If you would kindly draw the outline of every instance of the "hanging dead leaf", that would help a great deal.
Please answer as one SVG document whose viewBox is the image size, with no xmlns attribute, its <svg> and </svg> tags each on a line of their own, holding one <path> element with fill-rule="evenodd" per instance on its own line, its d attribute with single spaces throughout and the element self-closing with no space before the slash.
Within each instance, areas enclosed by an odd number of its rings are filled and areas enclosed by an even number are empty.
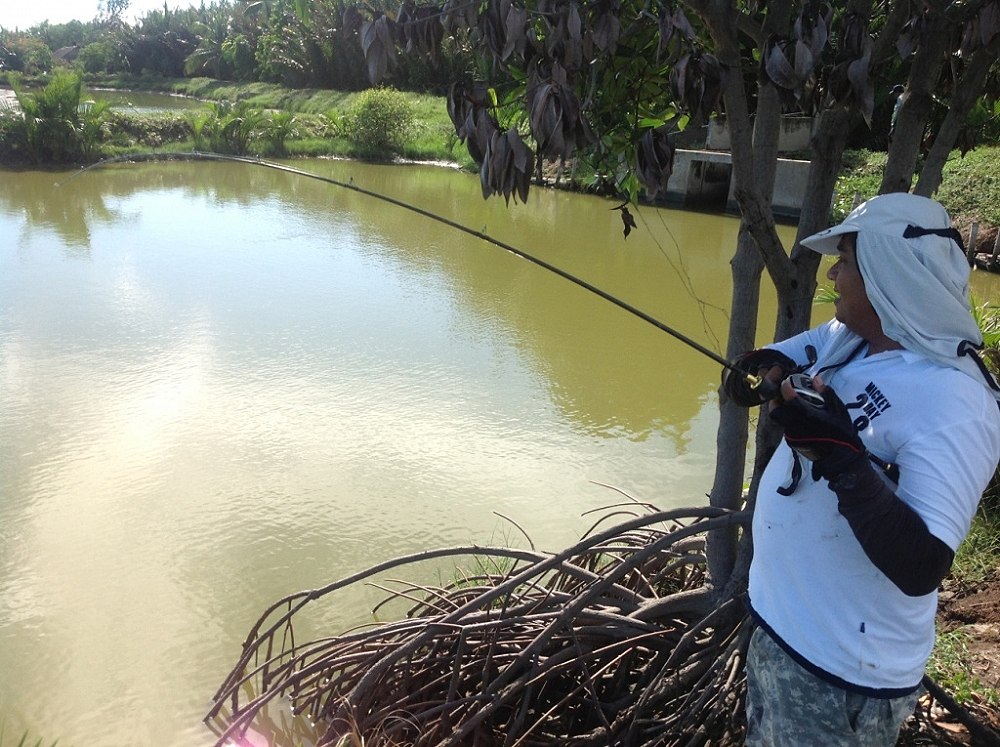
<svg viewBox="0 0 1000 747">
<path fill-rule="evenodd" d="M 438 54 L 444 35 L 444 28 L 440 21 L 440 12 L 436 6 L 430 5 L 417 6 L 408 1 L 401 8 L 396 19 L 396 27 L 401 39 L 401 45 L 406 49 L 407 53 L 418 53 L 434 57 Z"/>
<path fill-rule="evenodd" d="M 670 140 L 667 127 L 663 126 L 655 129 L 649 129 L 641 137 L 636 153 L 636 174 L 650 200 L 655 200 L 660 193 L 665 190 L 672 170 L 676 148 Z"/>
<path fill-rule="evenodd" d="M 362 49 L 366 62 L 370 81 L 374 84 L 378 84 L 384 79 L 390 65 L 395 59 L 395 51 L 392 36 L 391 20 L 384 14 L 371 21 L 366 22 L 361 26 L 360 33 Z"/>
<path fill-rule="evenodd" d="M 704 122 L 717 108 L 722 96 L 723 70 L 718 60 L 714 55 L 695 52 L 681 58 L 672 69 L 670 76 L 670 85 L 675 101 L 681 104 L 689 114 L 693 122 Z"/>
<path fill-rule="evenodd" d="M 591 36 L 595 47 L 602 52 L 613 53 L 617 46 L 621 33 L 621 24 L 618 16 L 620 11 L 618 3 L 611 0 L 606 0 L 599 4 L 599 9 L 597 17 L 594 23 Z"/>
<path fill-rule="evenodd" d="M 627 204 L 625 203 L 613 209 L 619 210 L 623 225 L 623 235 L 626 240 L 633 229 L 637 229 L 637 225 L 632 215 L 628 209 Z"/>
<path fill-rule="evenodd" d="M 346 6 L 342 16 L 342 26 L 344 30 L 352 33 L 358 31 L 364 21 L 364 17 L 357 6 Z"/>
<path fill-rule="evenodd" d="M 488 144 L 494 133 L 499 127 L 489 108 L 493 105 L 490 90 L 484 83 L 474 83 L 470 87 L 456 82 L 450 87 L 447 99 L 447 110 L 460 140 L 466 142 L 470 155 L 478 165 L 482 165 Z"/>
<path fill-rule="evenodd" d="M 902 59 L 908 58 L 916 49 L 919 43 L 922 26 L 922 17 L 918 15 L 910 19 L 903 27 L 896 41 L 897 52 Z"/>
<path fill-rule="evenodd" d="M 870 36 L 868 38 L 862 56 L 850 63 L 846 72 L 851 85 L 851 94 L 854 102 L 870 128 L 874 107 L 874 89 L 870 72 L 870 66 L 871 54 L 874 44 Z"/>
<path fill-rule="evenodd" d="M 480 178 L 484 199 L 498 193 L 503 195 L 508 206 L 512 196 L 517 200 L 526 201 L 529 188 L 531 167 L 533 160 L 531 152 L 513 127 L 505 132 L 494 131 L 486 148 L 486 154 L 480 169 Z"/>
<path fill-rule="evenodd" d="M 477 5 L 466 0 L 448 0 L 441 8 L 441 22 L 444 29 L 448 34 L 454 36 L 456 32 L 475 28 L 478 20 Z"/>
<path fill-rule="evenodd" d="M 789 50 L 791 43 L 787 40 L 772 37 L 765 44 L 762 59 L 765 75 L 777 86 L 790 90 L 794 89 L 798 82 L 795 69 Z"/>
<path fill-rule="evenodd" d="M 510 9 L 510 0 L 488 0 L 486 11 L 479 17 L 478 29 L 487 48 L 496 58 L 500 59 L 506 43 L 506 19 Z"/>
<path fill-rule="evenodd" d="M 500 59 L 505 62 L 513 55 L 523 58 L 527 43 L 527 10 L 522 7 L 511 6 L 508 11 L 505 26 L 505 43 L 500 55 Z"/>
</svg>

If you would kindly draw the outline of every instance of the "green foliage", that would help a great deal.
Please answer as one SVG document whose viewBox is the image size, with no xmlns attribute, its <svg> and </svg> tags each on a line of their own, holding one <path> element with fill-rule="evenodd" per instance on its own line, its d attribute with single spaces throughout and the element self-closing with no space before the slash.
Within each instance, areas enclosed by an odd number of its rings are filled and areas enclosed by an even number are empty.
<svg viewBox="0 0 1000 747">
<path fill-rule="evenodd" d="M 214 109 L 199 101 L 184 111 L 145 113 L 105 108 L 97 103 L 80 105 L 81 127 L 90 146 L 81 150 L 78 161 L 151 148 L 176 151 L 190 149 L 230 153 L 247 152 L 260 155 L 317 157 L 324 156 L 367 157 L 387 155 L 349 139 L 348 132 L 358 94 L 314 89 L 285 89 L 266 83 L 235 84 L 201 78 L 178 82 L 142 76 L 104 76 L 90 85 L 166 92 L 217 99 Z M 457 161 L 468 168 L 472 165 L 463 148 L 455 148 L 457 140 L 442 97 L 398 91 L 414 115 L 410 135 L 396 152 L 414 160 Z M 10 164 L 45 160 L 42 156 L 29 160 L 20 111 L 0 112 L 0 163 Z M 240 118 L 240 125 L 228 121 Z M 93 118 L 84 123 L 84 114 Z"/>
<path fill-rule="evenodd" d="M 936 196 L 952 215 L 960 215 L 969 220 L 1000 227 L 1000 174 L 997 169 L 997 160 L 1000 156 L 1000 146 L 977 147 L 962 157 L 958 152 L 954 152 L 944 166 L 942 186 Z"/>
<path fill-rule="evenodd" d="M 403 94 L 394 89 L 381 87 L 367 90 L 359 94 L 351 107 L 347 121 L 347 133 L 350 139 L 364 150 L 376 155 L 400 151 L 411 134 L 414 123 L 413 109 Z"/>
<path fill-rule="evenodd" d="M 287 154 L 287 148 L 286 141 L 298 135 L 297 121 L 295 115 L 290 112 L 275 112 L 267 116 L 264 125 L 263 136 L 267 146 L 267 155 L 283 156 Z"/>
<path fill-rule="evenodd" d="M 242 33 L 226 38 L 222 45 L 223 59 L 236 80 L 252 80 L 254 73 L 254 46 L 252 40 Z"/>
<path fill-rule="evenodd" d="M 14 112 L 7 106 L 0 104 L 0 164 L 15 163 L 19 160 L 18 143 L 22 136 L 23 124 L 20 114 Z"/>
<path fill-rule="evenodd" d="M 102 41 L 91 43 L 82 48 L 76 62 L 85 73 L 105 73 L 110 71 L 116 56 L 114 47 L 108 41 Z"/>
<path fill-rule="evenodd" d="M 958 550 L 951 572 L 953 579 L 963 587 L 974 589 L 994 577 L 1000 564 L 1000 507 L 995 500 L 983 500 L 969 533 Z"/>
<path fill-rule="evenodd" d="M 980 355 L 994 376 L 1000 376 L 1000 306 L 990 301 L 980 302 L 973 296 L 972 301 L 973 314 L 982 333 L 984 346 Z M 995 536 L 1000 538 L 1000 465 L 983 496 L 981 507 L 997 520 L 993 527 Z M 993 565 L 1000 565 L 1000 539 L 994 539 L 997 545 Z"/>
<path fill-rule="evenodd" d="M 977 101 L 972 108 L 968 118 L 967 125 L 975 135 L 977 142 L 994 145 L 1000 143 L 1000 100 L 990 101 L 984 98 Z"/>
<path fill-rule="evenodd" d="M 106 103 L 93 101 L 81 102 L 82 83 L 79 75 L 67 72 L 57 72 L 43 88 L 32 91 L 25 90 L 18 81 L 14 81 L 14 89 L 22 115 L 6 133 L 13 140 L 13 149 L 21 151 L 32 163 L 66 163 L 93 158 L 105 133 Z"/>
<path fill-rule="evenodd" d="M 51 71 L 53 64 L 52 51 L 43 41 L 34 35 L 5 32 L 0 26 L 0 70 L 12 71 L 31 75 L 35 75 Z"/>
<path fill-rule="evenodd" d="M 262 136 L 266 126 L 266 120 L 263 111 L 253 107 L 244 101 L 233 104 L 228 102 L 212 103 L 209 117 L 202 129 L 202 133 L 207 135 L 210 150 L 220 153 L 236 155 L 246 155 L 251 153 L 251 145 Z"/>
<path fill-rule="evenodd" d="M 953 216 L 958 216 L 967 221 L 976 221 L 983 225 L 1000 226 L 1000 174 L 996 166 L 1000 153 L 1000 146 L 980 146 L 962 156 L 955 150 L 943 168 L 943 183 L 935 196 Z M 837 182 L 831 221 L 835 223 L 843 219 L 850 210 L 856 194 L 863 200 L 877 195 L 886 161 L 886 153 L 861 150 L 846 152 L 843 171 Z"/>
<path fill-rule="evenodd" d="M 817 305 L 828 304 L 832 303 L 838 299 L 839 295 L 834 289 L 832 285 L 822 284 L 817 287 L 816 292 L 814 296 L 813 303 Z"/>
<path fill-rule="evenodd" d="M 831 219 L 831 225 L 841 222 L 858 202 L 866 200 L 878 194 L 887 158 L 886 152 L 874 152 L 866 150 L 846 151 L 843 160 L 843 169 L 836 183 Z"/>
<path fill-rule="evenodd" d="M 988 365 L 994 373 L 1000 373 L 1000 307 L 995 302 L 989 301 L 981 302 L 973 296 L 972 302 L 973 314 L 984 337 L 984 357 Z"/>
<path fill-rule="evenodd" d="M 79 106 L 78 145 L 82 158 L 88 161 L 97 160 L 100 156 L 100 144 L 108 134 L 107 119 L 108 105 L 106 101 L 100 101 L 88 100 Z"/>
<path fill-rule="evenodd" d="M 125 111 L 110 111 L 107 116 L 108 143 L 120 148 L 133 150 L 137 147 L 150 148 L 159 148 L 169 143 L 184 141 L 191 137 L 192 126 L 189 121 L 189 115 L 201 114 L 207 116 L 205 112 L 193 110 L 189 112 L 177 113 L 173 112 L 137 114 Z"/>
</svg>

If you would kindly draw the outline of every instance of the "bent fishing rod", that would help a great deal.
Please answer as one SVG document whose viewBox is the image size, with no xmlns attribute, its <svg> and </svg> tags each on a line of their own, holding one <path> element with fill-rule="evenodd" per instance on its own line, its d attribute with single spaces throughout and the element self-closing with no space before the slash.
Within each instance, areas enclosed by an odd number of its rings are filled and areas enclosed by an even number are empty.
<svg viewBox="0 0 1000 747">
<path fill-rule="evenodd" d="M 91 170 L 114 163 L 171 160 L 205 160 L 230 162 L 259 166 L 320 181 L 360 193 L 421 215 L 484 241 L 557 275 L 598 296 L 661 330 L 725 368 L 738 374 L 754 389 L 765 387 L 763 392 L 769 395 L 776 394 L 776 385 L 761 377 L 741 369 L 710 349 L 631 304 L 556 266 L 523 250 L 490 236 L 482 231 L 473 229 L 427 210 L 386 195 L 361 187 L 351 180 L 347 182 L 307 171 L 283 164 L 256 158 L 194 151 L 188 152 L 121 155 L 101 160 L 82 169 L 55 186 L 59 186 Z"/>
</svg>

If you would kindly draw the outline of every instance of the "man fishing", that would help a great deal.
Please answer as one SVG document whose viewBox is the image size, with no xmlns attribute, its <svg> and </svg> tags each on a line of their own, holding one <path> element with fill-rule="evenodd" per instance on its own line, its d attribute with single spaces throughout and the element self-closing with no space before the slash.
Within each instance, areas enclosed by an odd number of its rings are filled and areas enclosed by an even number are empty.
<svg viewBox="0 0 1000 747">
<path fill-rule="evenodd" d="M 839 295 L 834 321 L 740 358 L 739 369 L 780 384 L 780 397 L 766 403 L 771 417 L 784 426 L 784 437 L 761 477 L 753 523 L 754 554 L 749 579 L 749 610 L 758 624 L 748 653 L 747 745 L 808 747 L 891 746 L 914 709 L 924 669 L 934 643 L 937 590 L 969 528 L 981 496 L 1000 460 L 1000 390 L 976 353 L 983 338 L 970 312 L 967 262 L 960 237 L 940 203 L 916 195 L 897 193 L 878 196 L 856 208 L 841 224 L 804 239 L 801 244 L 820 253 L 840 255 L 827 274 Z M 747 407 L 763 403 L 762 388 L 727 370 L 722 387 L 733 400 Z M 808 374 L 797 390 L 795 372 Z"/>
</svg>

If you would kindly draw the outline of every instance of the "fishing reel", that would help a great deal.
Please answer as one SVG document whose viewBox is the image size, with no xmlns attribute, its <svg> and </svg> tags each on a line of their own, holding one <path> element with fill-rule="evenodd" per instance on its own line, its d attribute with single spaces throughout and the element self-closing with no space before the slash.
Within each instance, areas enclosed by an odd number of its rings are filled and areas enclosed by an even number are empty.
<svg viewBox="0 0 1000 747">
<path fill-rule="evenodd" d="M 814 388 L 812 378 L 804 373 L 798 372 L 789 375 L 786 379 L 790 384 L 795 394 L 806 404 L 817 409 L 823 409 L 826 405 L 823 395 Z M 765 400 L 777 399 L 782 397 L 781 390 L 782 381 L 776 382 L 747 373 L 747 379 L 753 389 L 756 389 Z"/>
<path fill-rule="evenodd" d="M 802 373 L 793 373 L 787 378 L 791 386 L 796 395 L 806 404 L 819 409 L 823 409 L 826 405 L 823 395 L 814 388 L 812 377 Z"/>
</svg>

